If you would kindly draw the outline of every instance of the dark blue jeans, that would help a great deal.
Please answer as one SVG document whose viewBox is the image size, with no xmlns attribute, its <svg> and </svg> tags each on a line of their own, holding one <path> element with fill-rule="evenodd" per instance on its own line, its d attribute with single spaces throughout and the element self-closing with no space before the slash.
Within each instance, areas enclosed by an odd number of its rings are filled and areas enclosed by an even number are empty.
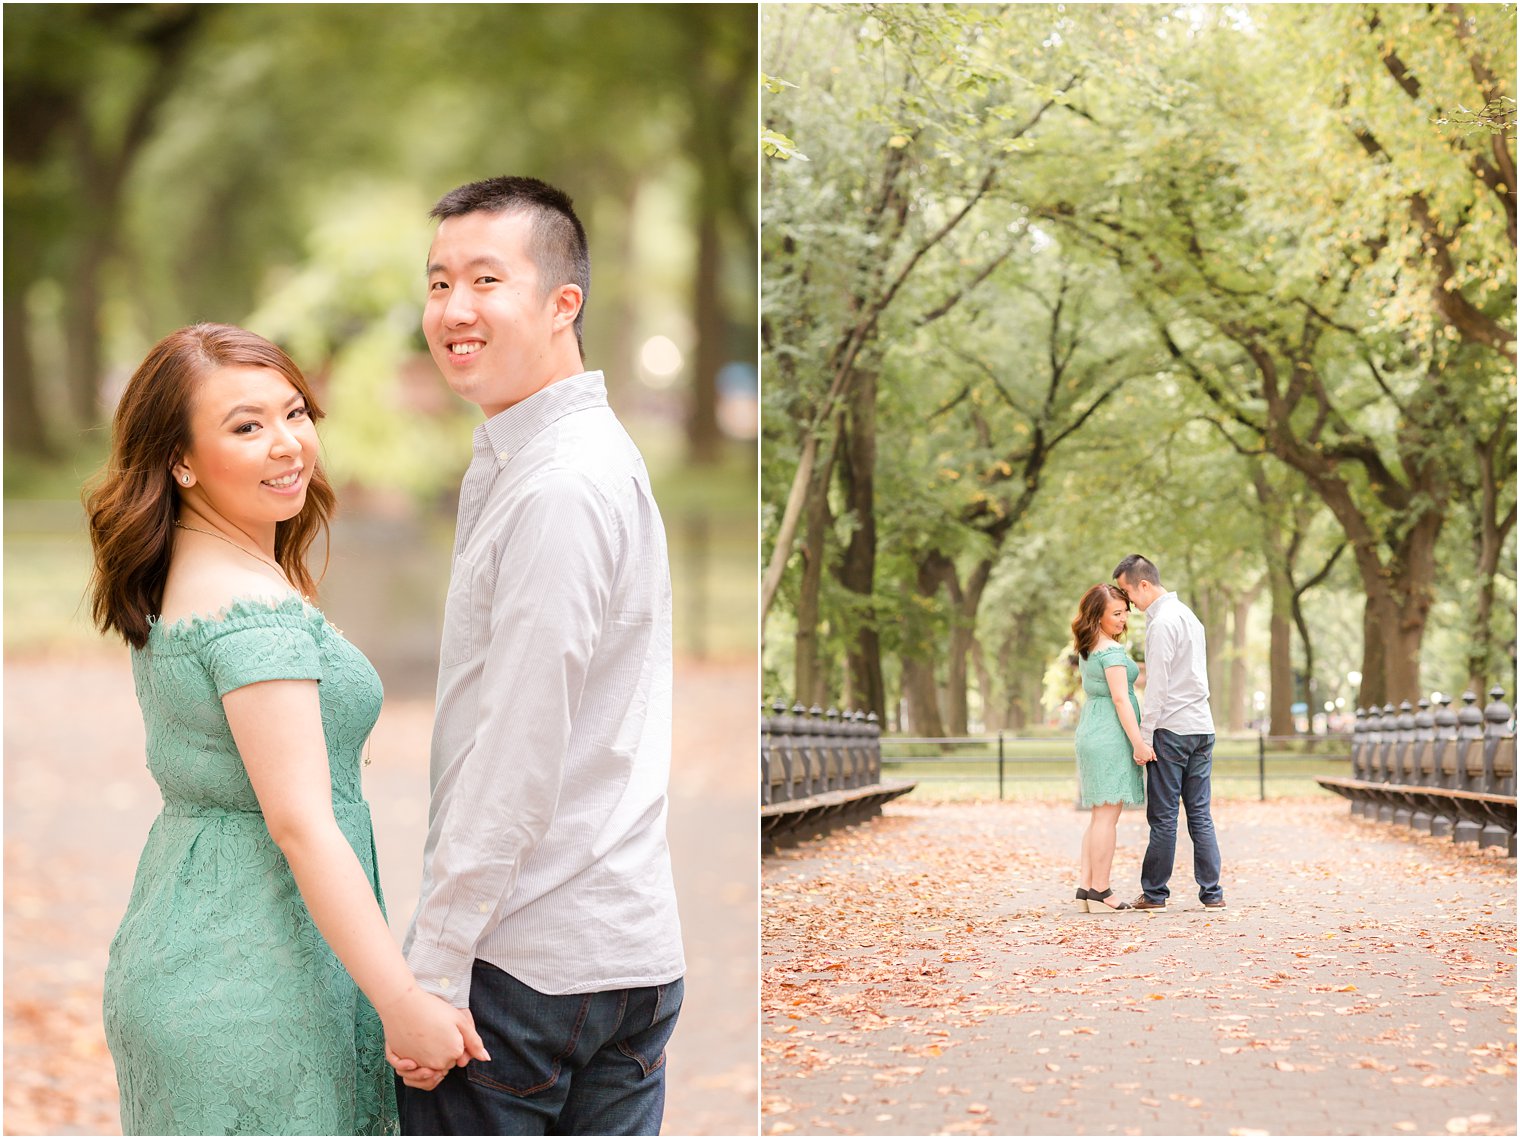
<svg viewBox="0 0 1520 1139">
<path fill-rule="evenodd" d="M 455 1068 L 431 1093 L 409 1088 L 396 1079 L 403 1135 L 658 1135 L 663 1115 L 665 1049 L 680 1011 L 684 988 L 682 979 L 658 986 L 568 995 L 543 995 L 503 971 L 478 959 L 473 966 L 470 1011 L 492 1061 L 471 1060 L 465 1068 Z"/>
<path fill-rule="evenodd" d="M 1152 739 L 1157 758 L 1147 765 L 1147 820 L 1150 828 L 1149 841 L 1142 866 L 1141 885 L 1146 899 L 1161 903 L 1169 898 L 1168 882 L 1174 866 L 1179 806 L 1185 811 L 1189 836 L 1194 848 L 1194 873 L 1202 901 L 1210 902 L 1224 899 L 1220 883 L 1221 859 L 1210 807 L 1213 734 L 1181 735 L 1157 728 Z"/>
</svg>

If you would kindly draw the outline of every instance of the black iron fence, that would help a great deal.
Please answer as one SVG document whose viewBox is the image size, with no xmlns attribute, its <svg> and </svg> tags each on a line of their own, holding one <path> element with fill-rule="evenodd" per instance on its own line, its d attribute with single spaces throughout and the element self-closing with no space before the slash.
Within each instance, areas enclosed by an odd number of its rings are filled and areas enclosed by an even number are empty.
<svg viewBox="0 0 1520 1139">
<path fill-rule="evenodd" d="M 1076 794 L 1075 744 L 1073 736 L 1021 736 L 1000 732 L 994 735 L 940 738 L 884 736 L 881 741 L 883 770 L 889 774 L 911 774 L 920 782 L 995 787 L 1000 800 L 1013 795 L 1053 795 Z M 1273 736 L 1258 734 L 1219 736 L 1214 749 L 1213 781 L 1228 787 L 1253 785 L 1258 798 L 1267 799 L 1269 784 L 1277 791 L 1315 791 L 1313 777 L 1328 772 L 1350 771 L 1352 737 L 1346 734 L 1323 736 Z"/>
</svg>

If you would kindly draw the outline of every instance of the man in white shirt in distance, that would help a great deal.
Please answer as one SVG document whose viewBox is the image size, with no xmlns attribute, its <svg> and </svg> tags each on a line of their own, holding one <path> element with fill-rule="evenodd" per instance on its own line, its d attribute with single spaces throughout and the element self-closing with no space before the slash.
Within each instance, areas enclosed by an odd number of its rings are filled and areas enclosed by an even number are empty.
<svg viewBox="0 0 1520 1139">
<path fill-rule="evenodd" d="M 1147 818 L 1150 834 L 1141 874 L 1142 893 L 1132 904 L 1138 910 L 1165 911 L 1169 894 L 1168 882 L 1174 865 L 1179 806 L 1185 813 L 1194 852 L 1194 872 L 1204 908 L 1224 908 L 1219 847 L 1211 812 L 1211 773 L 1215 726 L 1209 703 L 1204 630 L 1196 615 L 1172 592 L 1165 591 L 1154 563 L 1136 553 L 1121 560 L 1112 577 L 1146 616 L 1145 649 L 1146 682 L 1140 731 L 1156 755 L 1147 765 Z"/>
<path fill-rule="evenodd" d="M 580 335 L 590 273 L 586 236 L 566 194 L 533 178 L 507 177 L 471 183 L 447 194 L 431 212 L 440 221 L 429 255 L 424 330 L 432 356 L 452 389 L 484 412 L 460 492 L 458 524 L 444 624 L 430 770 L 432 791 L 420 902 L 403 948 L 420 986 L 471 1012 L 492 1058 L 442 1073 L 401 1068 L 397 1088 L 405 1134 L 658 1134 L 663 1110 L 665 1049 L 681 1005 L 685 967 L 666 837 L 672 683 L 671 599 L 665 534 L 641 455 L 609 408 L 602 372 L 584 370 Z"/>
</svg>

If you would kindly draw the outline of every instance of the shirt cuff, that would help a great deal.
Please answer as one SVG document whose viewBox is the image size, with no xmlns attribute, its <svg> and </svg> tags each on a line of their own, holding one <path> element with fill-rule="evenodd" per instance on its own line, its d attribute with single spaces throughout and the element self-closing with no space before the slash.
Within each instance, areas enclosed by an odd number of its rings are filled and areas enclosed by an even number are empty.
<svg viewBox="0 0 1520 1139">
<path fill-rule="evenodd" d="M 407 957 L 407 963 L 415 978 L 419 988 L 441 998 L 454 1007 L 462 1009 L 468 1008 L 474 958 L 473 954 L 434 945 L 430 946 L 414 943 Z"/>
</svg>

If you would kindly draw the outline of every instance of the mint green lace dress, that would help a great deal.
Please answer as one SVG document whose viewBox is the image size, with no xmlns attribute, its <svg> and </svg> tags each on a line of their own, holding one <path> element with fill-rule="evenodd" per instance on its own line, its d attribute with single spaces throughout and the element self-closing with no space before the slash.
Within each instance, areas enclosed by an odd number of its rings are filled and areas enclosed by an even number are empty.
<svg viewBox="0 0 1520 1139">
<path fill-rule="evenodd" d="M 1140 707 L 1132 687 L 1140 669 L 1122 645 L 1093 652 L 1078 664 L 1086 699 L 1075 734 L 1080 801 L 1082 807 L 1116 803 L 1136 805 L 1144 802 L 1144 784 L 1141 767 L 1134 763 L 1133 748 L 1120 722 L 1105 675 L 1105 668 L 1122 664 L 1126 670 L 1128 697 L 1138 725 L 1140 721 Z"/>
<path fill-rule="evenodd" d="M 317 931 L 284 857 L 271 838 L 224 715 L 221 699 L 229 690 L 272 679 L 316 679 L 330 763 L 335 817 L 380 898 L 370 814 L 360 788 L 361 749 L 379 714 L 382 687 L 372 665 L 316 611 L 295 596 L 279 604 L 242 600 L 217 619 L 192 618 L 168 628 L 155 623 L 144 648 L 131 652 L 135 684 L 146 727 L 147 765 L 165 801 L 143 851 L 125 916 L 111 945 L 105 982 L 104 1023 L 118 1078 L 123 1133 L 176 1135 L 364 1135 L 397 1133 L 394 1085 L 378 1016 Z"/>
</svg>

